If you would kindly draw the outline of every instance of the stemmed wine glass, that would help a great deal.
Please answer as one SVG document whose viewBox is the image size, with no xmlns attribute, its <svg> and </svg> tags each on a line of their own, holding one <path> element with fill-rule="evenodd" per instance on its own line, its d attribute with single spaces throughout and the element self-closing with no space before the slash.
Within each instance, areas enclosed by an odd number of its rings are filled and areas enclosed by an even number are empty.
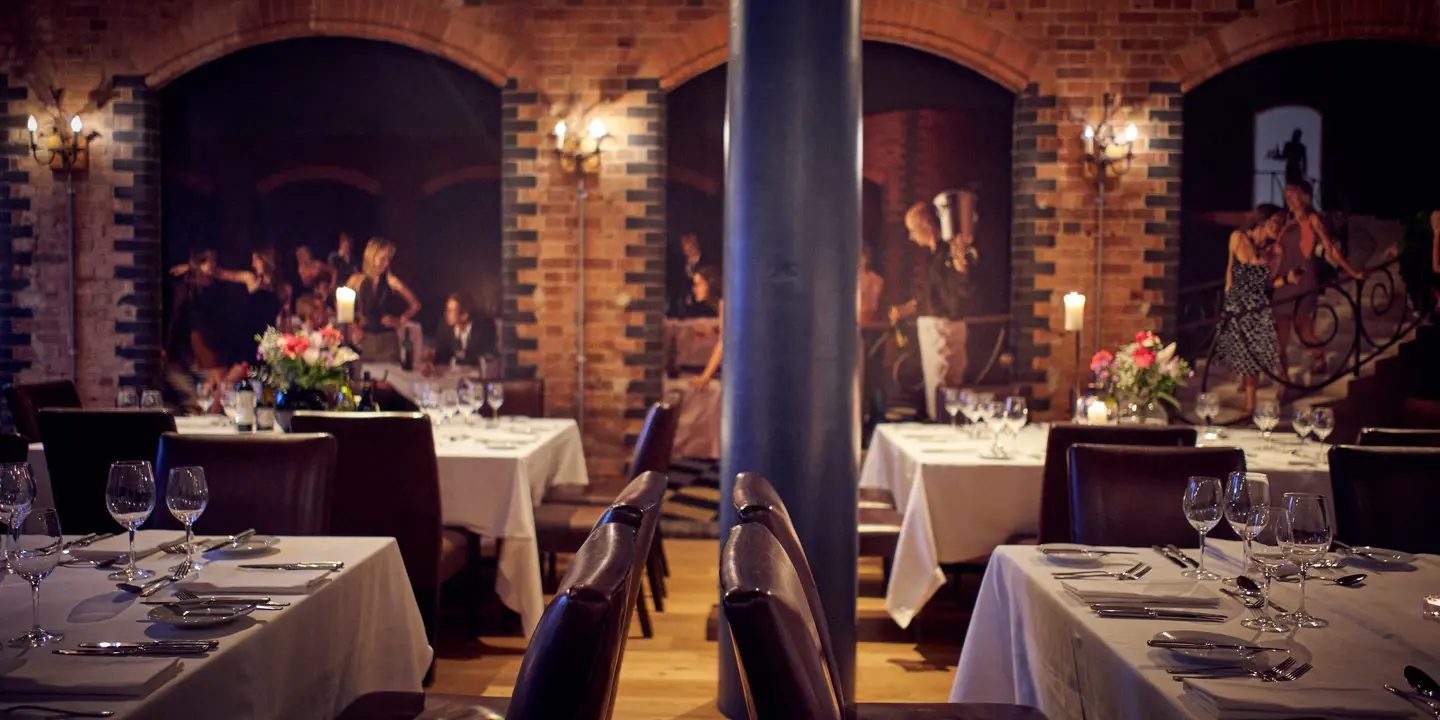
<svg viewBox="0 0 1440 720">
<path fill-rule="evenodd" d="M 1268 522 L 1270 498 L 1270 484 L 1266 474 L 1236 471 L 1230 474 L 1226 487 L 1224 515 L 1232 530 L 1242 539 L 1244 553 L 1240 576 L 1250 571 L 1252 543 Z M 1231 585 L 1236 584 L 1236 579 L 1226 578 L 1224 582 Z"/>
<path fill-rule="evenodd" d="M 1025 398 L 1017 396 L 1007 398 L 999 419 L 1003 430 L 1008 430 L 1012 437 L 1018 442 L 1018 434 L 1028 421 L 1028 406 Z"/>
<path fill-rule="evenodd" d="M 32 469 L 28 462 L 0 464 L 0 520 L 6 527 L 7 535 L 13 533 L 20 521 L 30 511 L 36 495 L 36 485 L 33 478 Z M 4 536 L 0 536 L 0 577 L 3 577 L 7 564 L 4 551 L 5 547 Z"/>
<path fill-rule="evenodd" d="M 1321 446 L 1317 454 L 1317 459 L 1324 459 L 1324 451 L 1323 444 L 1326 439 L 1334 430 L 1335 419 L 1333 409 L 1328 407 L 1318 407 L 1313 409 L 1311 429 Z"/>
<path fill-rule="evenodd" d="M 196 403 L 202 415 L 208 416 L 214 405 L 214 394 L 208 382 L 202 381 L 196 384 Z"/>
<path fill-rule="evenodd" d="M 170 569 L 173 574 L 182 566 L 190 568 L 200 568 L 204 563 L 196 558 L 193 525 L 203 512 L 208 504 L 208 488 L 203 467 L 177 467 L 170 470 L 166 499 L 167 506 L 172 515 L 186 527 L 186 560 L 182 564 Z"/>
<path fill-rule="evenodd" d="M 1288 632 L 1293 628 L 1280 622 L 1268 615 L 1270 589 L 1275 575 L 1285 564 L 1285 556 L 1273 537 L 1266 538 L 1256 535 L 1250 555 L 1252 562 L 1261 569 L 1263 577 L 1259 602 L 1249 617 L 1242 620 L 1242 626 L 1259 632 L 1282 633 Z M 1268 522 L 1280 513 L 1280 509 L 1267 506 L 1258 510 L 1255 519 L 1258 525 Z"/>
<path fill-rule="evenodd" d="M 140 407 L 143 409 L 159 409 L 163 407 L 163 401 L 161 393 L 157 390 L 146 390 L 141 394 Z"/>
<path fill-rule="evenodd" d="M 136 391 L 133 387 L 121 387 L 117 394 L 117 408 L 125 409 L 138 407 L 139 401 Z"/>
<path fill-rule="evenodd" d="M 440 424 L 439 407 L 440 403 L 438 395 L 434 390 L 430 383 L 418 383 L 417 403 L 422 413 L 431 421 L 432 425 Z"/>
<path fill-rule="evenodd" d="M 942 390 L 944 407 L 949 417 L 952 430 L 958 429 L 957 422 L 963 405 L 961 397 L 963 391 L 957 388 L 951 387 L 946 387 Z"/>
<path fill-rule="evenodd" d="M 227 419 L 232 425 L 238 422 L 238 401 L 236 393 L 232 390 L 227 390 L 222 393 L 221 399 L 221 403 Z"/>
<path fill-rule="evenodd" d="M 1301 408 L 1297 408 L 1294 413 L 1292 424 L 1293 429 L 1299 436 L 1301 440 L 1301 447 L 1295 453 L 1304 456 L 1307 443 L 1308 436 L 1313 428 L 1313 416 L 1309 410 Z"/>
<path fill-rule="evenodd" d="M 486 403 L 491 408 L 493 415 L 493 426 L 499 427 L 499 411 L 504 401 L 504 388 L 503 384 L 497 382 L 488 384 L 486 390 Z"/>
<path fill-rule="evenodd" d="M 1284 513 L 1278 519 L 1277 538 L 1287 560 L 1299 567 L 1300 601 L 1294 612 L 1282 614 L 1277 618 L 1298 627 L 1316 628 L 1328 626 L 1328 621 L 1310 614 L 1305 611 L 1305 583 L 1308 570 L 1326 554 L 1333 539 L 1334 533 L 1328 499 L 1321 495 L 1309 493 L 1285 493 Z"/>
<path fill-rule="evenodd" d="M 1200 431 L 1200 438 L 1204 441 L 1216 440 L 1220 437 L 1213 426 L 1213 421 L 1221 409 L 1220 397 L 1216 393 L 1205 392 L 1198 395 L 1196 402 L 1196 412 L 1204 420 L 1204 424 Z"/>
<path fill-rule="evenodd" d="M 1187 519 L 1199 534 L 1200 561 L 1197 568 L 1186 570 L 1183 574 L 1187 577 L 1203 580 L 1216 580 L 1220 578 L 1217 574 L 1205 570 L 1205 545 L 1206 535 L 1219 523 L 1222 513 L 1221 508 L 1223 495 L 1220 480 L 1212 477 L 1192 476 L 1189 480 L 1183 499 L 1183 508 Z"/>
<path fill-rule="evenodd" d="M 1280 406 L 1278 402 L 1273 400 L 1263 400 L 1258 403 L 1252 417 L 1255 426 L 1260 430 L 1264 444 L 1263 449 L 1271 449 L 1273 445 L 1272 432 L 1279 425 L 1280 417 Z"/>
<path fill-rule="evenodd" d="M 989 452 L 992 457 L 1002 457 L 1003 448 L 999 436 L 1003 425 L 1000 421 L 1000 417 L 1003 413 L 1004 407 L 1002 403 L 991 400 L 979 403 L 977 407 L 977 419 L 982 429 L 980 433 L 982 438 L 987 429 L 992 435 L 992 442 Z"/>
<path fill-rule="evenodd" d="M 39 625 L 38 596 L 40 583 L 56 568 L 63 556 L 63 537 L 56 510 L 47 508 L 30 513 L 18 521 L 11 535 L 11 545 L 6 555 L 12 572 L 30 583 L 32 592 L 32 627 L 29 632 L 8 642 L 13 647 L 36 648 L 52 644 L 63 639 L 63 635 L 45 630 Z"/>
<path fill-rule="evenodd" d="M 960 411 L 967 420 L 967 431 L 971 437 L 976 437 L 975 429 L 976 428 L 979 399 L 978 395 L 970 391 L 962 390 L 960 393 Z"/>
<path fill-rule="evenodd" d="M 458 383 L 458 402 L 463 411 L 465 425 L 469 424 L 473 415 L 483 402 L 482 391 L 477 387 L 475 382 L 467 378 L 461 378 Z"/>
<path fill-rule="evenodd" d="M 111 464 L 106 489 L 106 501 L 109 512 L 116 521 L 128 530 L 129 538 L 128 566 L 111 574 L 107 578 L 113 580 L 130 581 L 152 577 L 153 571 L 138 568 L 136 564 L 135 539 L 136 531 L 152 513 L 156 503 L 156 491 L 151 464 L 147 461 L 119 461 Z"/>
<path fill-rule="evenodd" d="M 439 393 L 439 403 L 442 421 L 449 422 L 453 416 L 459 414 L 460 400 L 457 390 L 445 389 Z"/>
</svg>

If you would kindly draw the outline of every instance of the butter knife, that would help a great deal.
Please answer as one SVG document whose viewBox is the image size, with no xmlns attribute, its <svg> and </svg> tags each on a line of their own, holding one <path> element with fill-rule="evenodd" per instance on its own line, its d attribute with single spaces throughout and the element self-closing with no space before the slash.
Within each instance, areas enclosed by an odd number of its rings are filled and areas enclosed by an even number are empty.
<svg viewBox="0 0 1440 720">
<path fill-rule="evenodd" d="M 1166 549 L 1158 545 L 1153 545 L 1151 550 L 1153 550 L 1171 562 L 1182 568 L 1186 568 L 1187 566 L 1184 562 L 1168 552 Z"/>
<path fill-rule="evenodd" d="M 53 653 L 59 655 L 84 656 L 147 656 L 151 655 L 168 656 L 203 656 L 209 653 L 210 649 L 197 646 L 148 646 L 144 647 L 90 648 L 60 649 L 54 650 Z"/>
<path fill-rule="evenodd" d="M 1166 545 L 1166 549 L 1182 560 L 1183 560 L 1185 564 L 1192 568 L 1199 568 L 1199 563 L 1188 556 L 1174 545 Z"/>
<path fill-rule="evenodd" d="M 1291 652 L 1285 648 L 1271 647 L 1259 645 L 1231 644 L 1170 640 L 1157 640 L 1151 639 L 1147 644 L 1151 647 L 1166 649 L 1195 650 L 1225 650 L 1241 652 Z"/>
<path fill-rule="evenodd" d="M 242 564 L 237 567 L 248 569 L 291 570 L 339 570 L 344 568 L 344 562 L 298 562 L 293 563 L 249 564 Z"/>
<path fill-rule="evenodd" d="M 1162 610 L 1147 608 L 1117 609 L 1101 609 L 1095 611 L 1098 616 L 1105 618 L 1149 619 L 1162 620 L 1193 621 L 1223 623 L 1228 621 L 1228 617 L 1224 615 L 1180 611 Z"/>
<path fill-rule="evenodd" d="M 256 534 L 256 530 L 252 528 L 242 531 L 242 532 L 214 542 L 201 550 L 202 553 L 209 552 L 223 548 L 227 546 L 237 546 L 245 542 Z"/>
<path fill-rule="evenodd" d="M 215 640 L 162 640 L 160 641 L 132 642 L 121 642 L 117 641 L 105 642 L 85 642 L 79 643 L 78 647 L 85 649 L 116 649 L 158 647 L 201 647 L 213 650 L 219 647 L 219 642 Z"/>
<path fill-rule="evenodd" d="M 95 569 L 108 569 L 120 565 L 127 565 L 130 561 L 128 553 L 124 553 L 113 558 L 96 562 Z M 135 559 L 140 560 L 156 554 L 163 551 L 163 546 L 157 546 L 155 548 L 141 552 L 137 552 Z"/>
</svg>

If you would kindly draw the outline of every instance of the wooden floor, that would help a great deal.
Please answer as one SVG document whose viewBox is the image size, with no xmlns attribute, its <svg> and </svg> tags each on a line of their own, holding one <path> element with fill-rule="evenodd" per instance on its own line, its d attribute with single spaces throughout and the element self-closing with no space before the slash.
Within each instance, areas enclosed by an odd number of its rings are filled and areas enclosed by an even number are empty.
<svg viewBox="0 0 1440 720">
<path fill-rule="evenodd" d="M 633 622 L 623 661 L 615 716 L 636 720 L 667 720 L 673 718 L 721 718 L 715 707 L 717 667 L 717 644 L 705 639 L 707 618 L 717 600 L 718 546 L 714 540 L 666 540 L 666 548 L 672 573 L 665 613 L 654 614 L 655 638 L 641 638 L 638 623 Z M 952 645 L 919 647 L 905 642 L 860 642 L 857 658 L 857 699 L 870 702 L 943 702 L 948 698 L 961 638 L 956 636 Z M 484 638 L 469 648 L 445 648 L 438 663 L 434 691 L 474 695 L 510 695 L 526 643 L 518 637 Z M 862 587 L 879 588 L 880 579 L 879 563 L 861 562 Z M 883 611 L 883 597 L 860 597 L 860 614 L 874 618 Z"/>
</svg>

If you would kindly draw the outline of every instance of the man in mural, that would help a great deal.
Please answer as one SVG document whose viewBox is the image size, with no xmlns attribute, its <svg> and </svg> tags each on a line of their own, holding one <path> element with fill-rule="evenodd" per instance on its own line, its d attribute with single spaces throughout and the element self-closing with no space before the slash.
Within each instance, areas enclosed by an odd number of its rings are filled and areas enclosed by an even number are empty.
<svg viewBox="0 0 1440 720">
<path fill-rule="evenodd" d="M 970 305 L 969 273 L 977 259 L 974 243 L 976 195 L 968 191 L 948 191 L 939 195 L 933 203 L 919 202 L 911 207 L 904 218 L 910 239 L 924 250 L 914 286 L 913 298 L 905 304 L 890 308 L 891 324 L 916 316 L 918 342 L 924 379 L 926 409 L 930 417 L 936 417 L 936 391 L 941 385 L 962 383 L 967 364 L 967 328 L 964 320 Z"/>
</svg>

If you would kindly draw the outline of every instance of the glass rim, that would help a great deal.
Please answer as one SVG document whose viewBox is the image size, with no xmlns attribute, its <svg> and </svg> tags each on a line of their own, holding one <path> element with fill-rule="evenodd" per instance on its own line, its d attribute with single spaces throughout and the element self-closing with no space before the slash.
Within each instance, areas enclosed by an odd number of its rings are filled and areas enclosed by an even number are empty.
<svg viewBox="0 0 1440 720">
<path fill-rule="evenodd" d="M 1293 497 L 1302 498 L 1319 498 L 1323 499 L 1327 496 L 1319 493 L 1307 492 L 1285 492 L 1282 497 L 1289 498 Z"/>
<path fill-rule="evenodd" d="M 28 470 L 32 470 L 32 464 L 28 461 L 19 461 L 15 462 L 10 462 L 0 463 L 0 471 L 14 467 L 22 467 Z"/>
<path fill-rule="evenodd" d="M 169 475 L 173 477 L 177 472 L 199 470 L 203 475 L 204 471 L 203 466 L 193 465 L 187 466 L 179 466 L 170 468 Z"/>
<path fill-rule="evenodd" d="M 120 467 L 133 467 L 137 466 L 146 467 L 151 467 L 151 462 L 147 460 L 119 460 L 111 463 L 111 468 Z"/>
</svg>

